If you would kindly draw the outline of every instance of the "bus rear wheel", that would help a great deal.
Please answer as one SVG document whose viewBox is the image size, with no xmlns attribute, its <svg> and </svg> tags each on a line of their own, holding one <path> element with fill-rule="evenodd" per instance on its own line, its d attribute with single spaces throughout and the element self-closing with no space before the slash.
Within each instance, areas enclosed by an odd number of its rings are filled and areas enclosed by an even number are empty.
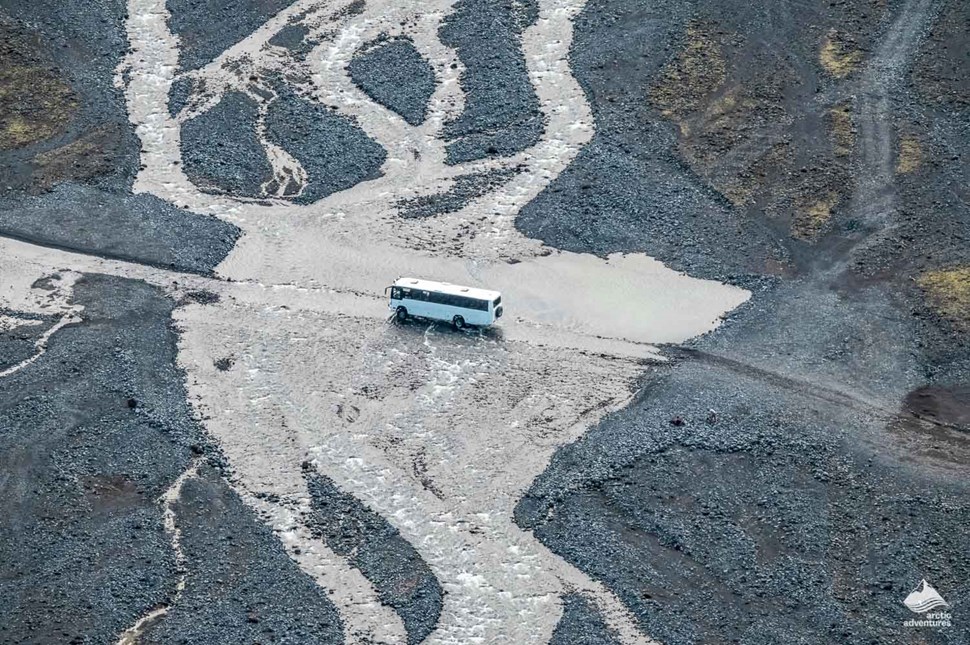
<svg viewBox="0 0 970 645">
<path fill-rule="evenodd" d="M 462 316 L 454 316 L 453 321 L 454 326 L 457 330 L 461 330 L 465 328 L 465 322 Z"/>
<path fill-rule="evenodd" d="M 408 312 L 405 306 L 399 306 L 396 310 L 396 320 L 399 322 L 403 322 L 407 321 L 408 317 Z"/>
</svg>

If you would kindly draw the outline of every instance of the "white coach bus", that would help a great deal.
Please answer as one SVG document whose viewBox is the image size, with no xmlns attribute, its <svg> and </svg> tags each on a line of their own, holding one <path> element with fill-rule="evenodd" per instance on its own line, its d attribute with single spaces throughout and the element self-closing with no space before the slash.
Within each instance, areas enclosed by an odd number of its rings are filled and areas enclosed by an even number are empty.
<svg viewBox="0 0 970 645">
<path fill-rule="evenodd" d="M 499 292 L 433 281 L 408 278 L 400 278 L 384 291 L 390 290 L 390 309 L 395 312 L 397 320 L 403 322 L 411 316 L 450 322 L 459 330 L 470 325 L 477 326 L 488 326 L 502 316 L 501 294 Z"/>
</svg>

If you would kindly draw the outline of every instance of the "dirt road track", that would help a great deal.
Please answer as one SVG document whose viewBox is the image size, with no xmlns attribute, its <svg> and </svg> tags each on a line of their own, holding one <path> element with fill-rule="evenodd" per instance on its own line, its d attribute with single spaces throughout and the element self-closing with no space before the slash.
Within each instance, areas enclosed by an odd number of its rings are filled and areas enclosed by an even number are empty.
<svg viewBox="0 0 970 645">
<path fill-rule="evenodd" d="M 860 162 L 862 167 L 852 204 L 853 211 L 860 219 L 873 228 L 882 229 L 892 224 L 897 202 L 894 170 L 896 133 L 893 125 L 894 97 L 911 65 L 919 44 L 930 28 L 940 10 L 941 4 L 938 0 L 908 0 L 866 65 L 859 80 L 859 93 L 856 99 L 856 121 L 859 133 Z"/>
</svg>

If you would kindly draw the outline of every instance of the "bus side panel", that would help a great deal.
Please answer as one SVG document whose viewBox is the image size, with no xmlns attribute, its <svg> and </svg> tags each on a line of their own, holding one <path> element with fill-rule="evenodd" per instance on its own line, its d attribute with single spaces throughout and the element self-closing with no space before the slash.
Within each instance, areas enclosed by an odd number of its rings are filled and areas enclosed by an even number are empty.
<svg viewBox="0 0 970 645">
<path fill-rule="evenodd" d="M 456 308 L 436 303 L 426 303 L 428 307 L 428 317 L 436 320 L 450 322 L 452 321 L 455 315 L 460 315 L 460 312 Z"/>
<path fill-rule="evenodd" d="M 476 310 L 474 311 L 469 311 L 470 317 L 466 318 L 466 322 L 475 325 L 484 326 L 492 323 L 492 315 L 486 311 Z"/>
<path fill-rule="evenodd" d="M 414 315 L 424 318 L 433 318 L 433 313 L 432 304 L 425 301 L 415 300 L 408 300 L 407 305 L 409 312 L 413 312 Z"/>
<path fill-rule="evenodd" d="M 464 319 L 466 323 L 470 325 L 481 326 L 487 325 L 491 323 L 491 315 L 486 311 L 467 309 L 463 309 L 455 308 L 456 315 L 461 315 Z"/>
<path fill-rule="evenodd" d="M 409 315 L 414 316 L 423 317 L 428 315 L 426 306 L 428 303 L 408 298 L 402 298 L 404 299 L 396 300 L 392 299 L 390 302 L 390 308 L 394 310 L 401 306 L 405 307 Z"/>
<path fill-rule="evenodd" d="M 488 325 L 494 323 L 494 314 L 490 306 L 489 311 L 475 310 L 407 298 L 399 300 L 390 299 L 389 309 L 394 310 L 403 305 L 407 310 L 409 315 L 451 323 L 455 316 L 462 316 L 466 324 L 480 326 Z"/>
<path fill-rule="evenodd" d="M 420 303 L 425 305 L 428 313 L 423 315 L 429 318 L 436 320 L 447 322 L 452 322 L 456 316 L 461 316 L 468 325 L 486 325 L 492 322 L 489 312 L 433 303 Z"/>
</svg>

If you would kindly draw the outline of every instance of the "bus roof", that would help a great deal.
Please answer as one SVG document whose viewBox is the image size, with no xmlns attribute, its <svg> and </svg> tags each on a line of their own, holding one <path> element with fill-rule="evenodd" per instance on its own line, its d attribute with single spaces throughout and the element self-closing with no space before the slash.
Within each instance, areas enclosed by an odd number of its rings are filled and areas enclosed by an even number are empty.
<svg viewBox="0 0 970 645">
<path fill-rule="evenodd" d="M 501 296 L 501 292 L 434 281 L 411 278 L 399 278 L 393 286 L 432 291 L 454 295 L 459 295 L 484 300 L 491 301 Z"/>
</svg>

